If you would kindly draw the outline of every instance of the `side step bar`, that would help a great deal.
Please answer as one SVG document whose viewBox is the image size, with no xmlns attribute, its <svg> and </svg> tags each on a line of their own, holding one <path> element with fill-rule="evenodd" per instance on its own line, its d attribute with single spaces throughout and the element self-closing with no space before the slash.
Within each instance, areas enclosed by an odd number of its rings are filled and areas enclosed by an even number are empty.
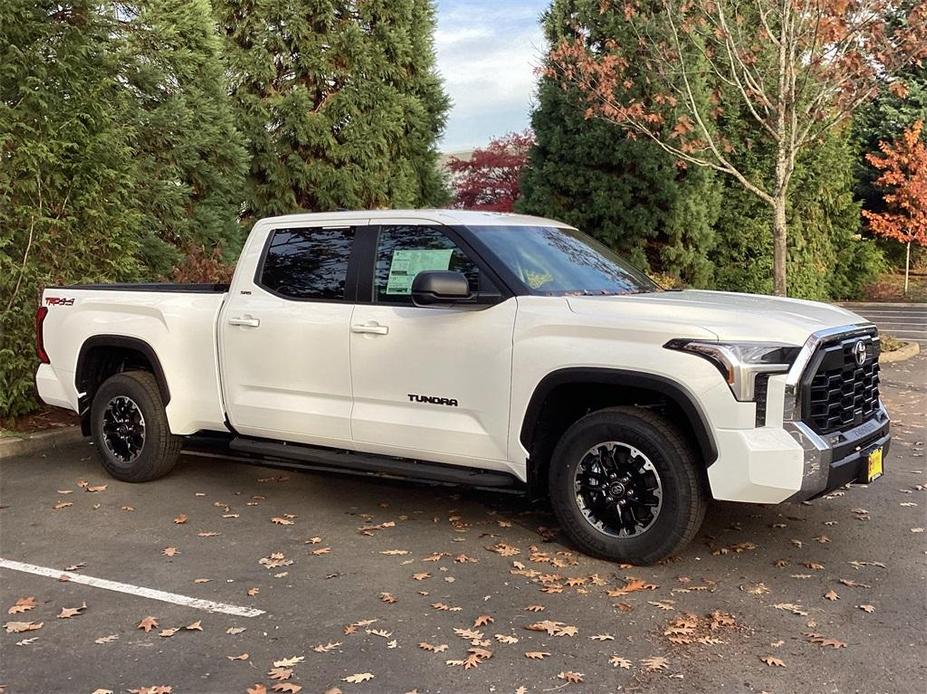
<svg viewBox="0 0 927 694">
<path fill-rule="evenodd" d="M 504 472 L 483 470 L 391 457 L 384 457 L 364 453 L 237 436 L 228 443 L 228 448 L 233 452 L 252 457 L 266 458 L 269 464 L 296 468 L 322 470 L 336 472 L 349 472 L 426 482 L 460 485 L 494 489 L 519 488 L 524 486 L 515 476 Z M 282 465 L 278 460 L 291 462 Z"/>
</svg>

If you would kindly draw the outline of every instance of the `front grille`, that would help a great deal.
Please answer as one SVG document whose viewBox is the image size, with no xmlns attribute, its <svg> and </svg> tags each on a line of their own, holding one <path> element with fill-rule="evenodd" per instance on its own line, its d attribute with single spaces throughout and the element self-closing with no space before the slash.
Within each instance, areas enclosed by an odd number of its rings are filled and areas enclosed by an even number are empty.
<svg viewBox="0 0 927 694">
<path fill-rule="evenodd" d="M 871 418 L 879 408 L 879 343 L 873 334 L 864 334 L 829 342 L 821 346 L 809 366 L 810 379 L 805 379 L 804 420 L 819 434 L 828 434 L 857 426 Z M 862 364 L 858 364 L 856 355 L 859 342 L 866 347 L 865 359 Z"/>
</svg>

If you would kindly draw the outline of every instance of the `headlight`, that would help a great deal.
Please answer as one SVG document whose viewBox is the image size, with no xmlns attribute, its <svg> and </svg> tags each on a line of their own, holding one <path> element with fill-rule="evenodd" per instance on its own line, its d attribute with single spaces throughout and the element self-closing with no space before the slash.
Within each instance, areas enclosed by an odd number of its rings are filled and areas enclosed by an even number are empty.
<svg viewBox="0 0 927 694">
<path fill-rule="evenodd" d="M 663 346 L 670 349 L 690 352 L 706 359 L 715 365 L 724 377 L 736 399 L 747 402 L 754 400 L 754 387 L 756 376 L 761 373 L 784 373 L 788 371 L 800 351 L 800 347 L 778 343 L 760 342 L 743 342 L 733 343 L 678 339 L 670 341 Z"/>
</svg>

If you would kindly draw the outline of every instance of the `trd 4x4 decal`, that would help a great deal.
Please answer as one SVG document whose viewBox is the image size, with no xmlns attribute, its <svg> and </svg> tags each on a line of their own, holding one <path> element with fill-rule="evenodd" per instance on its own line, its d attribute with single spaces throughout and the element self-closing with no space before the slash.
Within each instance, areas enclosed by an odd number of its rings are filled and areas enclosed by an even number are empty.
<svg viewBox="0 0 927 694">
<path fill-rule="evenodd" d="M 443 397 L 412 394 L 407 394 L 410 402 L 426 403 L 456 407 L 458 406 L 458 400 Z"/>
<path fill-rule="evenodd" d="M 46 297 L 45 300 L 46 305 L 53 305 L 70 306 L 74 304 L 75 299 L 72 297 Z"/>
</svg>

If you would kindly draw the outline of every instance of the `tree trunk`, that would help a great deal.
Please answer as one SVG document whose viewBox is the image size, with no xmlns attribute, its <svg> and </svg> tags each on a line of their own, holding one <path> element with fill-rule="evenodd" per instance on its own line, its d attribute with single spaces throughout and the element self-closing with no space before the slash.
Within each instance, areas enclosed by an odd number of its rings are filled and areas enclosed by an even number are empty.
<svg viewBox="0 0 927 694">
<path fill-rule="evenodd" d="M 777 195 L 773 201 L 773 293 L 782 297 L 787 295 L 786 267 L 787 255 L 787 238 L 786 201 L 784 195 Z"/>
<path fill-rule="evenodd" d="M 906 256 L 905 276 L 904 287 L 904 291 L 903 293 L 905 297 L 907 296 L 909 287 L 909 274 L 910 260 L 911 242 L 910 239 L 907 243 Z"/>
</svg>

